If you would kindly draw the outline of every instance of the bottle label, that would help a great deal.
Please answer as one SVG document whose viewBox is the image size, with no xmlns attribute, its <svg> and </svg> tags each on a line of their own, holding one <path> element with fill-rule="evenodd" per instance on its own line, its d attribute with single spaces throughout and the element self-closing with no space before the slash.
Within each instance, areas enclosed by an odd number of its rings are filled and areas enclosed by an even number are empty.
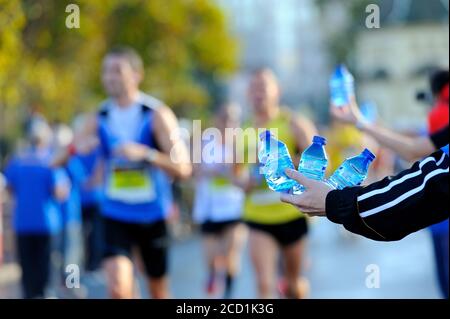
<svg viewBox="0 0 450 319">
<path fill-rule="evenodd" d="M 301 161 L 299 168 L 300 173 L 301 173 L 310 178 L 321 180 L 324 178 L 326 167 L 324 167 L 322 163 L 320 163 L 313 161 Z"/>
<path fill-rule="evenodd" d="M 363 181 L 364 177 L 354 171 L 352 171 L 343 167 L 340 167 L 333 175 L 330 179 L 337 184 L 339 189 L 342 189 L 346 187 L 351 187 L 360 185 Z"/>
</svg>

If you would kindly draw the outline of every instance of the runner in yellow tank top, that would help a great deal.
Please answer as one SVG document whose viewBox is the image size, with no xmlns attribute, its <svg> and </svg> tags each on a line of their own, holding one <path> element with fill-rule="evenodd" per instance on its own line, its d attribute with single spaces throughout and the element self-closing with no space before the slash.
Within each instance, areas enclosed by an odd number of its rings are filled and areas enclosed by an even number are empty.
<svg viewBox="0 0 450 319">
<path fill-rule="evenodd" d="M 304 239 L 307 232 L 306 218 L 295 209 L 281 202 L 277 193 L 270 191 L 261 179 L 261 175 L 255 174 L 255 165 L 247 165 L 246 182 L 242 183 L 247 195 L 245 207 L 244 218 L 250 229 L 249 242 L 251 258 L 256 274 L 259 296 L 261 298 L 274 298 L 278 266 L 282 265 L 285 284 L 284 294 L 291 298 L 304 298 L 307 293 L 307 280 L 301 277 L 301 267 L 304 248 Z M 269 69 L 263 69 L 255 72 L 252 76 L 248 90 L 252 113 L 250 127 L 259 128 L 275 129 L 279 139 L 287 144 L 292 157 L 297 157 L 294 162 L 298 163 L 298 156 L 304 149 L 310 145 L 313 136 L 317 134 L 315 126 L 307 119 L 298 117 L 286 110 L 279 107 L 279 87 L 275 76 Z M 248 144 L 247 151 L 250 155 L 256 156 L 257 140 Z M 256 160 L 245 157 L 251 163 Z M 277 257 L 281 256 L 281 262 Z"/>
<path fill-rule="evenodd" d="M 246 198 L 244 213 L 244 221 L 258 223 L 268 225 L 273 225 L 280 224 L 292 221 L 305 216 L 299 215 L 298 209 L 284 203 L 280 202 L 278 193 L 271 191 L 268 187 L 262 175 L 258 178 L 257 174 L 258 164 L 249 164 L 250 175 L 255 179 L 255 184 Z M 277 138 L 286 144 L 292 157 L 298 154 L 298 148 L 290 125 L 292 116 L 288 110 L 284 109 L 280 109 L 278 116 L 266 123 L 264 127 L 271 130 L 273 132 L 277 132 Z M 257 145 L 256 141 L 249 141 L 248 150 L 248 154 L 256 154 Z"/>
</svg>

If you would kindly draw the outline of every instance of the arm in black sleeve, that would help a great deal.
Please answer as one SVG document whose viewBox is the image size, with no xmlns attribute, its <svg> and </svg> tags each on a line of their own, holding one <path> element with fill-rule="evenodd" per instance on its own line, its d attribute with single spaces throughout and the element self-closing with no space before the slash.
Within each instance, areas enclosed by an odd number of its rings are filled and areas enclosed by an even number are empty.
<svg viewBox="0 0 450 319">
<path fill-rule="evenodd" d="M 446 146 L 448 143 L 449 145 L 449 126 L 446 126 L 446 127 L 439 131 L 431 135 L 430 138 L 432 142 L 437 149 Z"/>
<path fill-rule="evenodd" d="M 341 224 L 348 230 L 374 240 L 385 241 L 399 240 L 410 234 L 433 224 L 443 221 L 449 217 L 448 205 L 449 187 L 449 158 L 444 152 L 438 151 L 420 162 L 416 162 L 411 168 L 394 177 L 389 177 L 365 187 L 356 187 L 333 191 L 328 194 L 326 201 L 326 207 L 327 217 L 333 222 Z"/>
</svg>

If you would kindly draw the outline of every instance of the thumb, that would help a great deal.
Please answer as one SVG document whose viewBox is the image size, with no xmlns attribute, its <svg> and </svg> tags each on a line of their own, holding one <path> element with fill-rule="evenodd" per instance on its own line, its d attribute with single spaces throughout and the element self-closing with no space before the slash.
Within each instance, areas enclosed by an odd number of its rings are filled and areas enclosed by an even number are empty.
<svg viewBox="0 0 450 319">
<path fill-rule="evenodd" d="M 287 176 L 303 185 L 304 186 L 308 188 L 311 184 L 311 180 L 296 170 L 290 169 L 286 169 L 285 172 Z"/>
</svg>

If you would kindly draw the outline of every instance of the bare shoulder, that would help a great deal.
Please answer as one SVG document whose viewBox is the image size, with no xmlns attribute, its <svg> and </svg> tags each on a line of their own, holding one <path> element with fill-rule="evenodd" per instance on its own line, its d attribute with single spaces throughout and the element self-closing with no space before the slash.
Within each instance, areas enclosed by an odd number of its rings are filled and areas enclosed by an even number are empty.
<svg viewBox="0 0 450 319">
<path fill-rule="evenodd" d="M 172 126 L 177 125 L 177 119 L 175 115 L 175 114 L 171 108 L 164 104 L 161 104 L 154 108 L 155 124 L 156 125 Z"/>
</svg>

